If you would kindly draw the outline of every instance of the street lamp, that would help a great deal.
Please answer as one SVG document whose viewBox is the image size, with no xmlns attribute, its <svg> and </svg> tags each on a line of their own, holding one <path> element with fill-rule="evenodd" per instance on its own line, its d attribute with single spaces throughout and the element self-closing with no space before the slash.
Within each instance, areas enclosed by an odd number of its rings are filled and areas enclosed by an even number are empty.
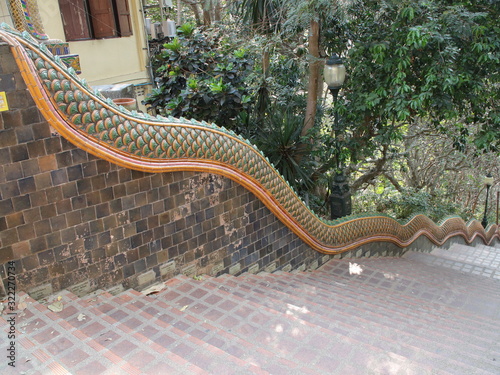
<svg viewBox="0 0 500 375">
<path fill-rule="evenodd" d="M 336 146 L 337 168 L 337 172 L 332 183 L 330 198 L 331 219 L 333 220 L 351 214 L 352 210 L 351 197 L 349 186 L 343 172 L 343 166 L 340 165 L 340 158 L 341 150 L 338 141 Z M 333 97 L 334 106 L 337 102 L 338 94 L 345 80 L 346 74 L 346 70 L 342 60 L 337 54 L 333 54 L 326 62 L 324 69 L 324 79 Z M 335 112 L 334 125 L 335 136 L 339 138 L 338 114 Z"/>
<path fill-rule="evenodd" d="M 324 79 L 330 90 L 334 99 L 334 102 L 336 102 L 340 88 L 341 88 L 345 80 L 346 74 L 346 70 L 342 60 L 337 54 L 333 54 L 326 62 L 324 69 Z"/>
<path fill-rule="evenodd" d="M 487 217 L 488 205 L 489 195 L 489 191 L 494 182 L 494 180 L 490 173 L 484 178 L 483 182 L 486 187 L 486 195 L 485 206 L 484 215 L 482 221 L 482 225 L 485 229 L 486 228 L 488 224 Z"/>
</svg>

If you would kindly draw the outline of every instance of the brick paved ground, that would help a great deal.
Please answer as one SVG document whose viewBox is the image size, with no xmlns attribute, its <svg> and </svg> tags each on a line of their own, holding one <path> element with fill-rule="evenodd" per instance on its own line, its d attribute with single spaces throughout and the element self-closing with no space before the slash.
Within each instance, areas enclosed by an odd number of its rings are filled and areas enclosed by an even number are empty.
<svg viewBox="0 0 500 375">
<path fill-rule="evenodd" d="M 35 301 L 22 293 L 18 294 L 21 309 L 16 316 L 16 369 L 9 368 L 7 359 L 9 316 L 4 313 L 0 319 L 2 325 L 0 371 L 4 374 L 326 374 L 500 374 L 500 249 L 481 246 L 474 248 L 455 244 L 450 250 L 436 249 L 430 254 L 408 252 L 401 258 L 344 259 L 331 261 L 320 269 L 312 272 L 247 274 L 237 277 L 227 275 L 201 280 L 180 276 L 168 281 L 164 290 L 149 297 L 131 289 L 115 296 L 101 291 L 80 299 L 67 291 L 56 294 L 51 301 Z M 54 302 L 62 303 L 62 311 L 53 313 Z"/>
</svg>

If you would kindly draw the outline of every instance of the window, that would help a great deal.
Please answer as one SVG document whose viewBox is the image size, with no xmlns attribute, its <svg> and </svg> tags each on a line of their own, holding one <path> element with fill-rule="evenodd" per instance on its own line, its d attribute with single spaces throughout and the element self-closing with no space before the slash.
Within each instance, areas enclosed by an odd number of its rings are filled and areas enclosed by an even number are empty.
<svg viewBox="0 0 500 375">
<path fill-rule="evenodd" d="M 132 35 L 132 30 L 128 0 L 59 0 L 59 4 L 62 16 L 65 34 L 68 41 L 73 41 L 91 39 L 97 39 L 117 37 L 123 37 Z"/>
</svg>

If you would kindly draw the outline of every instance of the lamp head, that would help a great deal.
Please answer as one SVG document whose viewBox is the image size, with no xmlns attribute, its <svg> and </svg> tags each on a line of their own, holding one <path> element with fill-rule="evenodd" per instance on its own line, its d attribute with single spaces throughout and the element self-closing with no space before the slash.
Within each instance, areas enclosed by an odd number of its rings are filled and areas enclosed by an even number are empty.
<svg viewBox="0 0 500 375">
<path fill-rule="evenodd" d="M 490 173 L 488 173 L 483 180 L 484 185 L 488 187 L 491 187 L 493 185 L 494 181 L 494 179 Z"/>
<path fill-rule="evenodd" d="M 346 74 L 346 70 L 342 60 L 337 54 L 333 54 L 327 61 L 324 68 L 324 79 L 330 89 L 340 89 L 343 84 L 345 80 Z"/>
</svg>

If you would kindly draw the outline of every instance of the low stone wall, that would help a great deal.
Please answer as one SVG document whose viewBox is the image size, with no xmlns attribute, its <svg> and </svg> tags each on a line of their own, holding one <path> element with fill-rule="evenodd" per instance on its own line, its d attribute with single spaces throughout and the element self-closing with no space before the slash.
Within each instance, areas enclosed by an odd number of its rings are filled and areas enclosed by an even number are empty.
<svg viewBox="0 0 500 375">
<path fill-rule="evenodd" d="M 315 268 L 330 258 L 312 250 L 276 218 L 253 194 L 229 179 L 210 174 L 185 172 L 151 174 L 125 169 L 95 157 L 75 147 L 53 131 L 38 111 L 25 86 L 8 46 L 0 44 L 0 91 L 6 92 L 9 110 L 0 113 L 0 274 L 4 287 L 0 294 L 5 296 L 10 273 L 15 274 L 17 290 L 26 290 L 37 299 L 67 287 L 82 295 L 98 288 L 105 289 L 115 286 L 140 288 L 180 273 L 191 275 L 254 272 L 279 269 Z"/>
</svg>

